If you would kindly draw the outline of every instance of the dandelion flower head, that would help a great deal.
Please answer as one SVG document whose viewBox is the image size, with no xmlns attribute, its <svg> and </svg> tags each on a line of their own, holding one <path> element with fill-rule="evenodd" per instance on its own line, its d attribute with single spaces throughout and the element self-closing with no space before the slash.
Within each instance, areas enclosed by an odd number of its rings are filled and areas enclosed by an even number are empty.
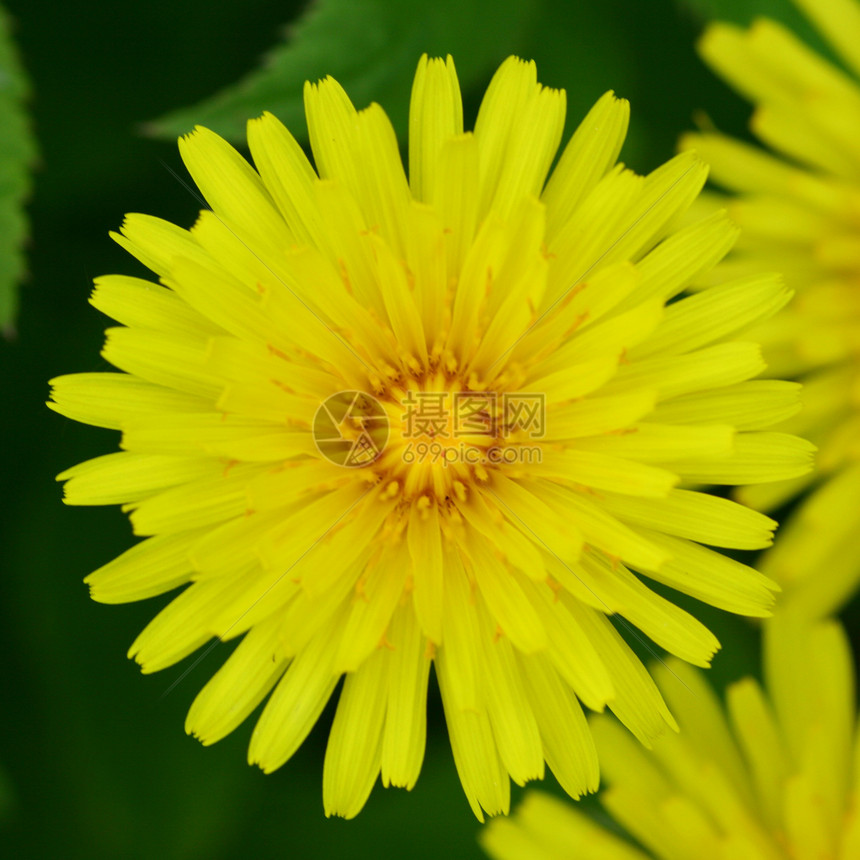
<svg viewBox="0 0 860 860">
<path fill-rule="evenodd" d="M 159 282 L 117 275 L 97 279 L 92 304 L 122 325 L 108 330 L 103 356 L 121 372 L 76 374 L 53 380 L 53 408 L 75 419 L 121 431 L 121 450 L 63 472 L 68 504 L 123 504 L 142 542 L 87 577 L 94 600 L 117 604 L 183 588 L 140 634 L 129 651 L 147 673 L 164 669 L 216 638 L 242 640 L 190 706 L 186 729 L 208 745 L 228 734 L 266 699 L 251 737 L 248 759 L 268 772 L 284 764 L 305 738 L 343 677 L 323 769 L 325 813 L 354 817 L 376 782 L 410 788 L 418 777 L 425 748 L 428 672 L 435 667 L 458 774 L 475 815 L 508 811 L 510 783 L 542 778 L 546 762 L 573 797 L 597 788 L 597 758 L 580 703 L 598 711 L 608 706 L 645 742 L 675 723 L 651 678 L 609 618 L 614 615 L 681 659 L 706 666 L 719 643 L 700 622 L 651 589 L 639 574 L 732 612 L 766 616 L 775 587 L 766 577 L 703 546 L 758 548 L 769 544 L 775 523 L 763 514 L 691 488 L 702 483 L 732 484 L 790 478 L 809 469 L 810 445 L 766 428 L 797 409 L 797 384 L 753 379 L 764 367 L 759 348 L 741 330 L 780 309 L 789 295 L 778 276 L 757 274 L 672 302 L 729 250 L 738 230 L 722 212 L 679 230 L 677 223 L 705 182 L 706 168 L 693 153 L 680 155 L 643 178 L 615 163 L 628 124 L 628 104 L 608 92 L 587 115 L 548 178 L 565 122 L 565 92 L 539 86 L 534 64 L 511 58 L 501 66 L 486 91 L 473 132 L 465 132 L 454 62 L 423 58 L 410 101 L 408 178 L 391 124 L 378 104 L 358 112 L 334 79 L 306 85 L 306 111 L 315 168 L 287 130 L 269 113 L 248 123 L 253 167 L 221 138 L 201 127 L 180 141 L 181 156 L 210 207 L 189 231 L 145 215 L 128 215 L 116 240 L 158 275 Z"/>
<path fill-rule="evenodd" d="M 742 236 L 732 257 L 721 269 L 720 277 L 750 276 L 757 272 L 781 270 L 796 295 L 789 308 L 754 332 L 762 342 L 770 373 L 783 378 L 798 378 L 804 383 L 802 412 L 779 428 L 811 439 L 818 447 L 815 472 L 787 481 L 741 490 L 740 499 L 763 510 L 774 510 L 808 488 L 812 490 L 789 521 L 774 549 L 764 556 L 761 569 L 786 589 L 786 598 L 815 616 L 832 612 L 853 593 L 860 578 L 860 437 L 860 120 L 860 6 L 857 0 L 794 0 L 829 43 L 844 67 L 819 56 L 781 24 L 762 18 L 746 30 L 725 24 L 712 24 L 701 41 L 700 52 L 713 69 L 755 105 L 751 130 L 770 151 L 710 131 L 685 137 L 683 145 L 697 150 L 710 164 L 714 181 L 737 196 L 719 201 L 742 228 Z"/>
<path fill-rule="evenodd" d="M 612 721 L 603 715 L 592 720 L 607 787 L 599 796 L 605 811 L 642 845 L 642 850 L 569 804 L 535 791 L 529 794 L 513 818 L 493 822 L 482 833 L 483 844 L 494 860 L 730 860 L 852 860 L 860 855 L 860 749 L 853 681 L 854 669 L 849 643 L 839 622 L 793 618 L 780 612 L 765 625 L 765 688 L 750 677 L 728 687 L 724 709 L 700 672 L 674 661 L 656 671 L 660 688 L 671 703 L 682 732 L 658 739 L 650 752 L 637 745 Z"/>
</svg>

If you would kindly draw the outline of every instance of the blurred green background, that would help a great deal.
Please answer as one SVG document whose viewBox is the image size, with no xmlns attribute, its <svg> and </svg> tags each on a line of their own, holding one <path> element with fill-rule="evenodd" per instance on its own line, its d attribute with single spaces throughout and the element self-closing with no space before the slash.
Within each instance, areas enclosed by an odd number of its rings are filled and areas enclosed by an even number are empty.
<svg viewBox="0 0 860 860">
<path fill-rule="evenodd" d="M 0 343 L 4 512 L 0 524 L 0 853 L 7 857 L 97 858 L 394 857 L 482 857 L 474 840 L 478 826 L 458 785 L 435 687 L 430 693 L 428 749 L 421 778 L 413 793 L 377 788 L 356 821 L 325 820 L 321 800 L 322 763 L 331 707 L 294 759 L 271 777 L 247 766 L 245 752 L 253 719 L 216 747 L 205 749 L 183 733 L 184 715 L 195 694 L 234 646 L 221 645 L 172 690 L 166 691 L 195 658 L 157 675 L 144 677 L 124 655 L 131 640 L 168 598 L 115 608 L 91 603 L 81 578 L 131 544 L 130 529 L 119 509 L 64 508 L 54 474 L 81 460 L 116 449 L 117 434 L 75 424 L 46 410 L 47 379 L 58 374 L 108 368 L 98 354 L 105 320 L 86 303 L 93 277 L 107 273 L 141 274 L 140 267 L 106 236 L 130 210 L 156 214 L 188 227 L 199 204 L 170 172 L 185 176 L 174 142 L 141 135 L 141 123 L 205 99 L 258 66 L 260 57 L 283 40 L 283 29 L 305 11 L 305 2 L 171 0 L 122 4 L 83 0 L 65 5 L 43 0 L 7 0 L 13 33 L 33 90 L 29 106 L 40 152 L 29 209 L 32 225 L 16 335 Z M 749 109 L 701 66 L 693 46 L 706 14 L 719 7 L 743 21 L 762 8 L 789 15 L 787 0 L 714 2 L 703 0 L 603 0 L 599 4 L 550 0 L 519 2 L 362 0 L 375 14 L 352 17 L 329 43 L 313 44 L 291 61 L 305 77 L 345 70 L 343 83 L 373 91 L 374 81 L 400 81 L 374 95 L 397 117 L 403 117 L 414 65 L 421 51 L 455 51 L 455 62 L 468 72 L 467 117 L 473 121 L 479 96 L 496 64 L 512 51 L 537 60 L 540 81 L 568 89 L 569 131 L 597 97 L 609 88 L 632 101 L 633 123 L 623 159 L 638 171 L 649 170 L 673 154 L 676 139 L 702 107 L 722 129 L 742 135 Z M 694 609 L 727 644 L 711 673 L 717 684 L 757 670 L 757 636 L 748 623 L 696 605 Z M 297 93 L 301 79 L 283 83 Z"/>
</svg>

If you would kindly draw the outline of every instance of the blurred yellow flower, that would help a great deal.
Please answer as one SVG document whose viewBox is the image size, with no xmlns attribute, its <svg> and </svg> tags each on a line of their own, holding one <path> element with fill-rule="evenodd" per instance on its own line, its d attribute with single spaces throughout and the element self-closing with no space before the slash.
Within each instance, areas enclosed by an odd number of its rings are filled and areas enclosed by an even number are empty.
<svg viewBox="0 0 860 860">
<path fill-rule="evenodd" d="M 122 450 L 63 472 L 68 504 L 123 504 L 142 542 L 88 577 L 94 599 L 110 603 L 138 600 L 187 585 L 137 638 L 129 653 L 150 673 L 178 662 L 213 638 L 245 638 L 192 704 L 186 728 L 208 745 L 229 733 L 271 693 L 252 736 L 248 758 L 268 772 L 284 764 L 306 737 L 343 675 L 344 682 L 325 758 L 323 796 L 326 813 L 352 817 L 362 808 L 379 774 L 384 785 L 413 786 L 423 760 L 428 672 L 434 662 L 456 764 L 474 814 L 507 812 L 510 784 L 543 777 L 545 761 L 573 797 L 597 788 L 598 762 L 579 702 L 601 711 L 607 704 L 646 742 L 674 722 L 653 681 L 608 618 L 617 613 L 683 660 L 706 666 L 719 643 L 703 625 L 652 590 L 629 568 L 729 611 L 766 616 L 775 586 L 768 578 L 699 544 L 754 549 L 770 544 L 773 520 L 733 502 L 676 486 L 680 483 L 743 483 L 799 476 L 811 468 L 809 443 L 764 429 L 798 408 L 796 383 L 752 380 L 764 367 L 758 346 L 737 333 L 780 309 L 790 296 L 778 276 L 756 275 L 669 303 L 726 254 L 738 232 L 722 212 L 680 230 L 674 226 L 706 181 L 701 160 L 685 153 L 643 178 L 615 164 L 627 128 L 628 104 L 607 93 L 590 111 L 546 182 L 562 134 L 566 96 L 537 84 L 535 64 L 509 58 L 490 83 L 473 133 L 463 133 L 461 97 L 452 61 L 420 61 L 411 102 L 408 180 L 392 127 L 379 105 L 358 112 L 331 78 L 306 88 L 306 108 L 316 171 L 288 131 L 270 114 L 249 123 L 248 136 L 256 170 L 219 137 L 201 127 L 179 142 L 187 168 L 211 206 L 189 232 L 153 217 L 129 214 L 116 240 L 160 276 L 161 285 L 123 275 L 98 278 L 92 304 L 124 325 L 109 330 L 103 356 L 123 372 L 78 374 L 54 379 L 54 408 L 77 420 L 122 431 Z"/>
<path fill-rule="evenodd" d="M 725 711 L 700 673 L 674 660 L 656 671 L 659 685 L 676 715 L 681 732 L 659 739 L 649 753 L 632 741 L 619 725 L 604 715 L 591 720 L 608 788 L 599 795 L 604 808 L 645 850 L 638 848 L 571 805 L 537 792 L 530 792 L 513 818 L 495 821 L 482 832 L 482 843 L 495 860 L 651 860 L 852 860 L 860 856 L 860 749 L 854 693 L 854 668 L 849 645 L 841 626 L 835 621 L 813 621 L 780 613 L 765 625 L 765 694 L 756 679 L 746 678 L 728 688 Z"/>
<path fill-rule="evenodd" d="M 855 0 L 795 0 L 826 38 L 849 72 L 817 55 L 782 26 L 770 20 L 759 20 L 747 31 L 724 23 L 710 26 L 700 44 L 701 54 L 713 69 L 756 105 L 751 128 L 772 153 L 713 132 L 687 135 L 681 145 L 695 150 L 712 166 L 712 179 L 739 196 L 719 202 L 744 229 L 735 253 L 721 270 L 720 277 L 751 276 L 760 271 L 782 270 L 796 297 L 788 309 L 754 332 L 762 342 L 770 374 L 802 379 L 804 410 L 780 428 L 809 438 L 819 446 L 816 472 L 787 481 L 743 490 L 738 498 L 763 510 L 774 510 L 803 490 L 814 489 L 787 524 L 774 549 L 765 555 L 761 569 L 785 587 L 786 598 L 813 615 L 830 613 L 852 594 L 860 578 L 860 330 L 860 80 L 860 4 Z"/>
</svg>

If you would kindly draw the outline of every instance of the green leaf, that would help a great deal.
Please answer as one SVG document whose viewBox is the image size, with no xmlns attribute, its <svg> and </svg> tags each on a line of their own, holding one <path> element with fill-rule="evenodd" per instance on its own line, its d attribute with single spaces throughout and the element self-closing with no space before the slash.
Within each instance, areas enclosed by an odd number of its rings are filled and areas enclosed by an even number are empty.
<svg viewBox="0 0 860 860">
<path fill-rule="evenodd" d="M 385 108 L 402 140 L 405 136 L 412 79 L 420 54 L 440 55 L 453 54 L 464 93 L 522 43 L 539 5 L 539 0 L 317 0 L 288 31 L 287 40 L 267 56 L 262 67 L 232 86 L 193 107 L 177 110 L 145 126 L 145 131 L 159 137 L 177 137 L 200 123 L 236 143 L 244 140 L 246 121 L 267 109 L 277 116 L 300 138 L 306 137 L 302 92 L 305 80 L 316 80 L 330 74 L 343 85 L 359 109 L 376 100 Z"/>
<path fill-rule="evenodd" d="M 536 0 L 319 0 L 288 30 L 287 40 L 266 56 L 263 66 L 237 83 L 197 105 L 175 111 L 147 125 L 144 130 L 159 137 L 173 137 L 188 132 L 199 123 L 234 141 L 244 140 L 246 121 L 267 109 L 276 115 L 299 137 L 306 137 L 302 97 L 304 80 L 316 80 L 330 74 L 341 83 L 359 108 L 375 100 L 384 106 L 401 138 L 405 136 L 409 96 L 415 67 L 421 54 L 453 55 L 464 92 L 508 54 L 517 50 L 539 5 Z"/>
<path fill-rule="evenodd" d="M 28 225 L 23 205 L 30 189 L 29 168 L 35 156 L 35 145 L 23 106 L 24 101 L 28 94 L 28 86 L 12 43 L 10 21 L 4 10 L 0 7 L 0 328 L 8 337 L 14 331 L 13 325 L 17 304 L 16 287 L 24 272 L 25 264 L 23 245 L 27 235 Z"/>
</svg>

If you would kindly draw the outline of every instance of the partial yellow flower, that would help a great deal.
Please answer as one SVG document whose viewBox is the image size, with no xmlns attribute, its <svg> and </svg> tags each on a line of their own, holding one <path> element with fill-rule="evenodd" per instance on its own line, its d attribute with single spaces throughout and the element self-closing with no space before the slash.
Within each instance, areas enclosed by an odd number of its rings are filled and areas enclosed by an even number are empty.
<svg viewBox="0 0 860 860">
<path fill-rule="evenodd" d="M 799 860 L 854 860 L 860 856 L 860 742 L 854 693 L 854 667 L 849 644 L 838 621 L 811 621 L 799 615 L 779 614 L 765 625 L 765 690 L 751 677 L 729 687 L 723 709 L 702 674 L 674 660 L 656 670 L 659 687 L 670 703 L 682 731 L 657 740 L 650 752 L 636 745 L 617 723 L 604 715 L 591 720 L 607 787 L 599 796 L 605 810 L 644 850 L 565 802 L 531 791 L 513 818 L 495 821 L 482 832 L 482 843 L 495 860 Z"/>
<path fill-rule="evenodd" d="M 780 428 L 813 440 L 819 448 L 816 472 L 787 481 L 743 490 L 740 499 L 763 510 L 774 510 L 808 487 L 813 490 L 785 527 L 775 548 L 765 555 L 761 569 L 786 588 L 786 598 L 814 615 L 832 612 L 856 590 L 860 574 L 860 450 L 860 79 L 860 4 L 855 0 L 794 0 L 828 40 L 849 71 L 845 71 L 816 54 L 782 26 L 764 18 L 746 30 L 722 23 L 709 27 L 700 45 L 701 54 L 713 69 L 756 105 L 751 128 L 771 153 L 714 132 L 687 135 L 682 142 L 710 162 L 714 182 L 738 195 L 720 202 L 743 228 L 742 237 L 720 277 L 741 277 L 775 269 L 783 271 L 796 296 L 789 308 L 754 332 L 762 341 L 770 373 L 803 381 L 803 411 Z"/>
<path fill-rule="evenodd" d="M 474 814 L 507 812 L 510 783 L 542 778 L 546 761 L 572 796 L 597 788 L 597 758 L 579 702 L 598 711 L 608 705 L 646 742 L 674 722 L 654 683 L 608 617 L 617 615 L 681 658 L 705 667 L 719 644 L 702 624 L 651 589 L 632 570 L 735 613 L 766 616 L 775 586 L 770 579 L 701 545 L 754 549 L 770 544 L 774 521 L 736 503 L 681 487 L 685 484 L 756 482 L 798 476 L 809 469 L 810 445 L 766 428 L 798 408 L 795 383 L 752 380 L 764 367 L 759 346 L 741 331 L 778 310 L 790 295 L 776 275 L 743 278 L 678 301 L 690 281 L 718 263 L 738 233 L 723 212 L 679 230 L 675 225 L 705 183 L 706 167 L 688 152 L 643 178 L 615 163 L 627 128 L 628 104 L 607 93 L 587 115 L 547 181 L 564 125 L 565 93 L 539 86 L 534 64 L 511 58 L 502 65 L 486 92 L 473 133 L 463 133 L 461 100 L 453 62 L 421 59 L 411 100 L 408 180 L 391 125 L 379 105 L 358 112 L 331 78 L 305 88 L 314 169 L 288 131 L 270 114 L 249 123 L 248 139 L 256 170 L 215 134 L 201 128 L 179 142 L 189 172 L 211 205 L 189 232 L 153 217 L 129 214 L 116 240 L 160 276 L 160 284 L 125 276 L 98 278 L 92 304 L 124 325 L 109 330 L 103 356 L 123 372 L 78 374 L 54 380 L 54 408 L 72 418 L 122 431 L 122 450 L 63 472 L 68 504 L 123 504 L 142 542 L 88 577 L 94 599 L 114 604 L 185 587 L 135 640 L 130 653 L 148 673 L 173 665 L 213 638 L 245 638 L 191 706 L 186 729 L 208 745 L 229 733 L 269 695 L 252 736 L 248 758 L 268 772 L 284 764 L 305 738 L 341 679 L 345 677 L 324 763 L 323 795 L 326 814 L 356 815 L 380 773 L 384 785 L 413 786 L 424 754 L 426 690 L 431 662 L 438 677 L 456 765 Z"/>
</svg>

